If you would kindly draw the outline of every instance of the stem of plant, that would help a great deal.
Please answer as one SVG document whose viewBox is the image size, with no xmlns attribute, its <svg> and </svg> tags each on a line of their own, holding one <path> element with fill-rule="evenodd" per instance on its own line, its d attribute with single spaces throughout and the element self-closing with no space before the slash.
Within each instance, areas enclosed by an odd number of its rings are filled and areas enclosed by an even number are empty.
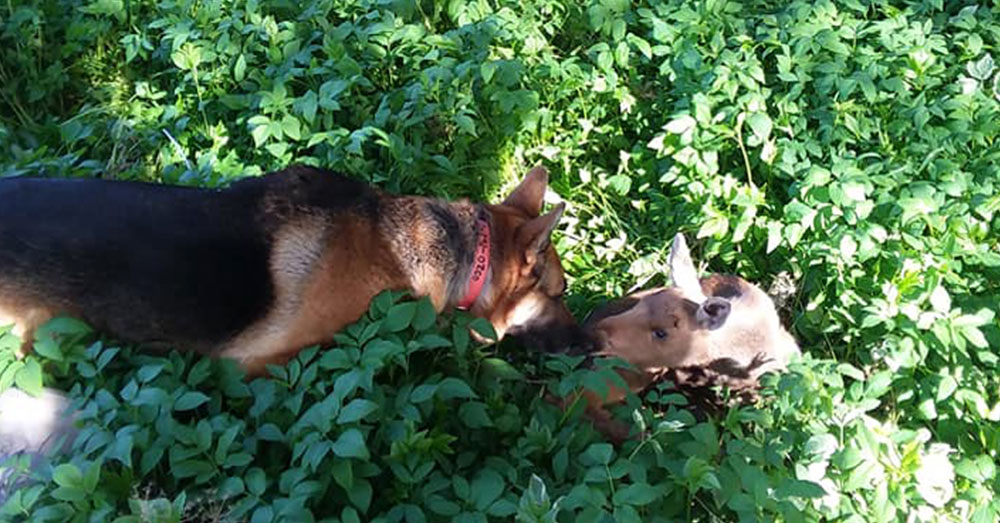
<svg viewBox="0 0 1000 523">
<path fill-rule="evenodd" d="M 205 132 L 207 133 L 210 126 L 209 126 L 206 113 L 205 115 L 202 93 L 198 79 L 198 74 L 197 65 L 192 68 L 192 76 L 196 89 L 196 93 L 198 98 L 199 104 L 198 110 L 202 116 L 205 127 Z"/>
<path fill-rule="evenodd" d="M 610 493 L 612 498 L 614 497 L 615 493 L 615 487 L 613 478 L 611 477 L 610 468 L 606 463 L 605 465 L 605 469 L 608 477 L 608 481 Z"/>
<path fill-rule="evenodd" d="M 735 129 L 737 141 L 743 159 L 748 181 L 751 186 L 755 186 L 752 179 L 752 172 L 747 151 L 744 144 L 742 136 L 742 128 L 745 117 L 745 113 L 741 113 L 737 118 L 737 124 Z"/>
</svg>

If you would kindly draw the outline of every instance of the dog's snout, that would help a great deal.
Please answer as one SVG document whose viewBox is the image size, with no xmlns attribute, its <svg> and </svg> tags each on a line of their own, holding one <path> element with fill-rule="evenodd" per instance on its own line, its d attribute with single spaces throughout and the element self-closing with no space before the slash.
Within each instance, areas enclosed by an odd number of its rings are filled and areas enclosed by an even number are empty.
<svg viewBox="0 0 1000 523">
<path fill-rule="evenodd" d="M 509 331 L 511 335 L 529 347 L 547 352 L 564 352 L 575 355 L 592 353 L 597 346 L 596 338 L 576 324 L 542 323 L 522 327 Z"/>
</svg>

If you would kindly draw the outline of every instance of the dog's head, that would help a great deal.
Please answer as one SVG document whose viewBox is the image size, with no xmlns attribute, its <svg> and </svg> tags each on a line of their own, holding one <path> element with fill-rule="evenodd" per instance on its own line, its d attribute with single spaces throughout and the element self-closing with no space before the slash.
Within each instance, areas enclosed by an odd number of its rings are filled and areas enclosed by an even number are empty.
<svg viewBox="0 0 1000 523">
<path fill-rule="evenodd" d="M 700 368 L 710 372 L 723 382 L 753 384 L 762 373 L 783 368 L 799 349 L 794 339 L 783 327 L 770 297 L 756 286 L 739 277 L 715 274 L 699 280 L 683 235 L 678 234 L 674 239 L 669 260 L 672 286 L 642 291 L 608 304 L 595 311 L 585 324 L 597 339 L 601 354 L 618 357 L 632 364 L 642 374 L 627 380 L 633 388 L 640 388 L 655 376 L 669 370 L 687 368 Z"/>
<path fill-rule="evenodd" d="M 591 344 L 562 300 L 567 284 L 560 259 L 549 238 L 564 211 L 564 203 L 545 214 L 541 214 L 544 195 L 548 182 L 548 173 L 543 167 L 535 167 L 501 204 L 488 206 L 493 222 L 493 244 L 492 279 L 477 312 L 491 322 L 498 336 L 510 335 L 521 339 L 530 346 L 550 351 L 567 349 L 579 351 L 588 350 Z"/>
</svg>

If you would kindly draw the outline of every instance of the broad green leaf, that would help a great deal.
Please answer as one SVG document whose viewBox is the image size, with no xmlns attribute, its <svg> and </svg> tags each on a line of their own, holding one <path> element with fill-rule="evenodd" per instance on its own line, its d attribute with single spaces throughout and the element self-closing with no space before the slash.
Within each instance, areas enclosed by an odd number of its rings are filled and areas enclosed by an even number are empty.
<svg viewBox="0 0 1000 523">
<path fill-rule="evenodd" d="M 683 115 L 669 122 L 664 128 L 667 132 L 678 135 L 683 134 L 694 128 L 696 126 L 696 122 L 694 118 L 688 115 Z"/>
<path fill-rule="evenodd" d="M 747 122 L 756 138 L 762 142 L 770 137 L 773 125 L 771 119 L 766 113 L 758 112 L 753 112 L 747 118 Z"/>
<path fill-rule="evenodd" d="M 213 468 L 212 464 L 206 461 L 193 459 L 171 464 L 171 470 L 174 477 L 180 479 L 192 477 L 202 474 L 212 472 Z"/>
<path fill-rule="evenodd" d="M 146 383 L 153 380 L 164 369 L 164 364 L 148 364 L 150 365 L 145 365 L 138 370 L 137 375 L 140 383 Z"/>
<path fill-rule="evenodd" d="M 477 396 L 465 382 L 457 378 L 449 377 L 441 381 L 437 386 L 437 397 L 443 400 L 453 399 L 457 398 L 462 399 L 476 398 Z"/>
<path fill-rule="evenodd" d="M 475 123 L 473 119 L 467 115 L 463 114 L 458 114 L 454 116 L 454 121 L 459 130 L 460 130 L 464 133 L 474 137 L 478 136 Z"/>
<path fill-rule="evenodd" d="M 14 382 L 18 388 L 32 396 L 38 396 L 42 394 L 43 390 L 42 370 L 40 365 L 36 359 L 32 358 L 27 358 L 24 362 L 23 366 L 18 370 L 14 376 Z"/>
<path fill-rule="evenodd" d="M 363 512 L 367 512 L 371 503 L 373 494 L 373 490 L 369 481 L 361 479 L 356 479 L 352 488 L 348 492 L 348 497 L 353 505 Z"/>
<path fill-rule="evenodd" d="M 352 465 L 350 459 L 334 459 L 330 470 L 335 481 L 343 488 L 349 492 L 353 486 L 354 478 Z"/>
<path fill-rule="evenodd" d="M 483 370 L 487 375 L 495 379 L 504 380 L 524 380 L 524 375 L 515 367 L 503 359 L 497 358 L 486 358 L 482 360 Z"/>
<path fill-rule="evenodd" d="M 637 483 L 628 485 L 621 489 L 616 491 L 613 497 L 615 505 L 628 505 L 641 506 L 649 504 L 658 499 L 663 494 L 661 489 L 645 483 Z"/>
<path fill-rule="evenodd" d="M 254 140 L 255 147 L 261 147 L 268 139 L 270 135 L 269 129 L 270 127 L 268 122 L 263 124 L 257 125 L 252 128 L 251 133 Z"/>
<path fill-rule="evenodd" d="M 410 401 L 416 403 L 421 403 L 432 399 L 438 388 L 438 384 L 424 384 L 415 388 L 410 395 Z"/>
<path fill-rule="evenodd" d="M 344 523 L 361 523 L 362 521 L 356 510 L 352 507 L 345 507 L 342 511 L 340 520 Z"/>
<path fill-rule="evenodd" d="M 618 195 L 623 196 L 628 194 L 632 184 L 631 178 L 623 174 L 617 174 L 607 179 L 609 185 Z"/>
<path fill-rule="evenodd" d="M 994 62 L 992 56 L 989 54 L 985 54 L 977 60 L 967 64 L 967 70 L 970 76 L 978 80 L 983 81 L 989 79 L 994 69 Z"/>
<path fill-rule="evenodd" d="M 388 310 L 385 321 L 382 328 L 383 332 L 398 332 L 410 326 L 413 321 L 417 308 L 416 302 L 405 302 L 395 304 Z"/>
<path fill-rule="evenodd" d="M 483 318 L 475 318 L 470 323 L 470 328 L 486 340 L 496 341 L 497 337 L 495 330 L 490 322 Z"/>
<path fill-rule="evenodd" d="M 80 488 L 76 487 L 57 487 L 51 494 L 53 498 L 63 501 L 76 502 L 81 502 L 87 498 L 87 492 Z"/>
<path fill-rule="evenodd" d="M 190 391 L 181 395 L 174 404 L 174 410 L 181 411 L 191 410 L 200 406 L 209 401 L 210 398 L 201 392 L 194 391 Z"/>
<path fill-rule="evenodd" d="M 428 298 L 424 297 L 416 302 L 416 307 L 411 325 L 416 331 L 424 331 L 433 326 L 437 316 L 432 303 Z"/>
<path fill-rule="evenodd" d="M 505 484 L 504 480 L 497 472 L 492 469 L 486 468 L 471 483 L 472 500 L 477 510 L 482 511 L 486 510 L 500 497 L 504 490 Z"/>
<path fill-rule="evenodd" d="M 941 402 L 950 397 L 958 388 L 958 383 L 951 375 L 944 375 L 941 380 L 938 386 L 935 398 L 937 402 Z"/>
<path fill-rule="evenodd" d="M 434 495 L 429 497 L 425 503 L 429 510 L 434 513 L 443 516 L 449 517 L 457 515 L 461 510 L 460 506 L 438 495 Z"/>
<path fill-rule="evenodd" d="M 273 423 L 267 423 L 258 428 L 257 434 L 260 439 L 267 441 L 283 441 L 285 437 L 280 428 Z"/>
<path fill-rule="evenodd" d="M 301 124 L 298 119 L 291 115 L 285 115 L 282 120 L 281 125 L 283 134 L 289 138 L 296 141 L 301 139 Z"/>
<path fill-rule="evenodd" d="M 486 405 L 480 402 L 474 401 L 461 404 L 458 411 L 459 417 L 467 427 L 476 429 L 477 428 L 492 427 L 493 423 L 487 411 Z"/>
<path fill-rule="evenodd" d="M 196 362 L 189 371 L 187 379 L 187 384 L 191 387 L 196 387 L 207 379 L 211 374 L 211 359 L 205 358 Z"/>
<path fill-rule="evenodd" d="M 613 454 L 613 448 L 610 444 L 604 443 L 595 443 L 590 445 L 587 449 L 581 456 L 587 463 L 607 465 L 610 461 Z"/>
<path fill-rule="evenodd" d="M 242 82 L 245 77 L 245 73 L 247 66 L 247 62 L 244 54 L 240 54 L 235 64 L 234 69 L 234 77 L 237 82 Z"/>
<path fill-rule="evenodd" d="M 497 67 L 496 63 L 491 61 L 486 61 L 481 64 L 480 69 L 480 73 L 484 82 L 489 84 L 493 78 L 496 71 Z"/>
<path fill-rule="evenodd" d="M 792 497 L 805 498 L 810 499 L 823 497 L 826 493 L 822 487 L 814 482 L 789 478 L 782 481 L 778 486 L 775 495 L 780 498 Z"/>
<path fill-rule="evenodd" d="M 263 505 L 265 506 L 261 506 L 254 511 L 253 515 L 250 520 L 250 523 L 269 523 L 273 521 L 274 517 L 273 510 L 271 506 Z"/>
<path fill-rule="evenodd" d="M 358 398 L 353 400 L 341 409 L 340 413 L 337 418 L 337 424 L 343 424 L 352 423 L 358 421 L 379 409 L 378 404 L 369 400 Z"/>
<path fill-rule="evenodd" d="M 332 450 L 338 456 L 344 458 L 355 458 L 365 460 L 369 458 L 369 453 L 363 436 L 359 430 L 352 428 L 343 432 L 333 444 Z"/>
<path fill-rule="evenodd" d="M 54 468 L 52 478 L 55 483 L 62 487 L 77 487 L 82 489 L 83 485 L 83 475 L 79 469 L 75 465 L 69 464 L 62 464 Z"/>
<path fill-rule="evenodd" d="M 244 479 L 248 491 L 252 494 L 256 496 L 262 495 L 266 487 L 266 481 L 264 471 L 259 468 L 255 467 L 246 472 Z"/>
</svg>

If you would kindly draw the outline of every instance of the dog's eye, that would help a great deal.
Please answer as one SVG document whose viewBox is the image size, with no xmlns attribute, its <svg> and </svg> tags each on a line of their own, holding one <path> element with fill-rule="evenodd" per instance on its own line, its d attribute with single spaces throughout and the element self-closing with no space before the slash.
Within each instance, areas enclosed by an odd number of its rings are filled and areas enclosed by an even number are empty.
<svg viewBox="0 0 1000 523">
<path fill-rule="evenodd" d="M 665 330 L 658 328 L 657 328 L 653 330 L 653 335 L 656 339 L 661 340 L 663 340 L 667 338 L 667 334 Z"/>
</svg>

